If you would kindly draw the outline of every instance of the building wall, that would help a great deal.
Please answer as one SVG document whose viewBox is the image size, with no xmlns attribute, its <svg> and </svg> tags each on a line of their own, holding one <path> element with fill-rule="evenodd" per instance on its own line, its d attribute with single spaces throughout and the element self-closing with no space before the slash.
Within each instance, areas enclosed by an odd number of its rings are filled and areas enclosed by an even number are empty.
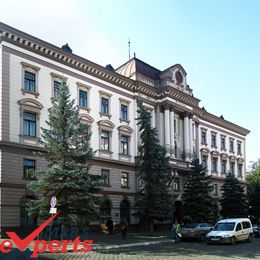
<svg viewBox="0 0 260 260">
<path fill-rule="evenodd" d="M 176 100 L 167 94 L 154 96 L 149 95 L 157 85 L 156 81 L 138 74 L 138 77 L 142 83 L 136 82 L 135 90 L 131 91 L 121 87 L 117 84 L 96 75 L 89 73 L 82 69 L 67 65 L 63 60 L 54 60 L 36 52 L 30 51 L 30 48 L 23 48 L 3 40 L 0 45 L 0 81 L 1 85 L 0 92 L 0 139 L 1 143 L 0 160 L 1 167 L 0 182 L 0 226 L 20 226 L 20 203 L 22 198 L 31 194 L 25 188 L 27 181 L 23 177 L 23 159 L 35 159 L 32 153 L 33 149 L 37 150 L 40 146 L 37 140 L 25 138 L 22 134 L 22 112 L 24 102 L 29 102 L 32 109 L 38 109 L 39 121 L 37 128 L 47 128 L 46 119 L 47 121 L 49 113 L 48 109 L 52 107 L 53 87 L 53 80 L 57 75 L 66 80 L 70 88 L 71 96 L 78 103 L 79 83 L 88 88 L 88 95 L 89 109 L 80 109 L 80 115 L 88 116 L 88 120 L 93 119 L 91 126 L 92 135 L 91 144 L 96 153 L 91 170 L 91 174 L 101 174 L 102 169 L 110 170 L 110 185 L 103 188 L 99 195 L 112 202 L 112 216 L 115 223 L 120 223 L 120 204 L 124 199 L 131 202 L 131 224 L 137 221 L 132 215 L 134 211 L 134 196 L 138 188 L 136 176 L 136 167 L 135 158 L 138 154 L 138 146 L 140 142 L 140 132 L 135 120 L 138 116 L 137 109 L 137 100 L 141 100 L 151 113 L 152 119 L 152 126 L 157 128 L 159 141 L 162 145 L 166 145 L 166 139 L 170 139 L 170 146 L 172 150 L 173 140 L 177 142 L 178 157 L 170 150 L 170 160 L 172 169 L 176 171 L 179 179 L 180 187 L 179 193 L 182 192 L 185 180 L 191 159 L 191 155 L 182 158 L 183 152 L 190 153 L 194 150 L 198 152 L 201 160 L 202 151 L 208 155 L 208 171 L 210 175 L 212 170 L 211 161 L 211 155 L 215 154 L 218 158 L 218 172 L 212 174 L 213 183 L 217 184 L 219 189 L 224 181 L 225 176 L 220 174 L 220 159 L 223 152 L 220 148 L 220 134 L 225 135 L 228 160 L 234 158 L 243 162 L 243 172 L 240 180 L 244 182 L 245 168 L 245 136 L 212 123 L 205 120 L 202 114 L 197 115 L 196 109 L 200 111 L 196 105 L 191 106 L 187 100 L 192 99 L 193 104 L 197 102 L 192 95 L 192 91 L 186 83 L 186 73 L 180 65 L 175 65 L 164 72 L 161 87 L 175 87 Z M 37 82 L 39 95 L 34 94 L 23 91 L 23 83 L 24 63 L 36 68 Z M 100 145 L 100 123 L 103 119 L 112 126 L 111 137 L 111 153 L 105 154 L 99 151 Z M 130 156 L 120 156 L 120 130 L 122 126 L 127 127 L 134 132 L 130 134 Z M 100 100 L 103 91 L 110 97 L 110 117 L 100 114 Z M 120 120 L 120 104 L 122 98 L 128 103 L 129 122 Z M 121 187 L 121 172 L 127 172 L 129 177 L 129 185 L 127 189 Z M 179 69 L 183 71 L 183 86 L 173 81 Z M 36 158 L 36 170 L 47 168 L 47 164 L 44 160 Z M 207 129 L 207 145 L 201 145 L 201 129 Z M 217 132 L 217 147 L 211 147 L 211 132 Z M 229 138 L 234 138 L 234 153 L 229 152 Z M 172 126 L 172 109 L 176 120 L 176 133 L 174 133 Z M 237 141 L 241 141 L 242 145 L 241 149 L 242 155 L 236 153 Z M 191 125 L 199 124 L 198 134 L 195 127 Z M 148 88 L 146 93 L 137 89 Z M 189 140 L 189 147 L 184 148 L 187 144 L 186 135 Z M 166 121 L 167 116 L 166 109 L 169 116 L 170 123 Z M 184 117 L 189 120 L 188 127 Z M 165 125 L 169 125 L 170 129 L 166 129 Z M 38 137 L 42 134 L 39 130 Z M 182 97 L 181 91 L 185 93 Z M 173 90 L 169 89 L 169 93 Z"/>
</svg>

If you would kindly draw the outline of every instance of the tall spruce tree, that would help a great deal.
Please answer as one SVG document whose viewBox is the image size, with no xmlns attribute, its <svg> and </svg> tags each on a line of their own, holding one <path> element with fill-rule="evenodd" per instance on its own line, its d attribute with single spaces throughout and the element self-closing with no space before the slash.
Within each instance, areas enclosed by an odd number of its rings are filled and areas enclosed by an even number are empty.
<svg viewBox="0 0 260 260">
<path fill-rule="evenodd" d="M 140 102 L 138 111 L 139 115 L 137 119 L 140 130 L 141 145 L 139 146 L 140 160 L 140 165 L 138 168 L 138 173 L 140 184 L 140 190 L 137 195 L 137 200 L 136 204 L 138 211 L 140 217 L 144 219 L 145 223 L 149 225 L 151 233 L 153 231 L 153 224 L 155 219 L 159 220 L 163 220 L 168 217 L 167 213 L 171 206 L 171 198 L 169 194 L 169 184 L 171 180 L 171 174 L 169 164 L 169 159 L 165 148 L 161 146 L 158 142 L 156 129 L 151 127 L 151 115 Z"/>
<path fill-rule="evenodd" d="M 211 182 L 210 177 L 206 175 L 206 167 L 202 164 L 200 164 L 198 159 L 194 159 L 191 164 L 191 171 L 185 183 L 184 190 L 182 197 L 184 201 L 184 210 L 185 214 L 191 218 L 193 222 L 211 222 L 215 221 L 216 213 L 215 215 L 216 209 L 216 204 L 214 200 L 212 192 L 213 192 L 213 186 Z"/>
<path fill-rule="evenodd" d="M 253 220 L 254 218 L 254 222 L 259 223 L 260 223 L 260 186 L 260 181 L 258 181 L 251 185 L 250 191 L 248 191 L 249 209 L 249 213 L 252 218 Z"/>
<path fill-rule="evenodd" d="M 226 217 L 231 218 L 248 217 L 248 206 L 246 194 L 244 193 L 244 189 L 241 185 L 237 179 L 233 174 L 229 172 L 226 177 L 225 182 L 221 189 L 222 193 L 222 196 L 220 200 L 221 207 L 220 213 L 223 217 L 228 218 Z"/>
<path fill-rule="evenodd" d="M 48 163 L 48 168 L 43 171 L 36 172 L 37 179 L 31 182 L 27 185 L 28 189 L 39 195 L 37 200 L 31 200 L 28 204 L 28 210 L 30 215 L 39 216 L 44 216 L 49 210 L 51 197 L 56 196 L 58 201 L 57 206 L 59 213 L 59 218 L 63 219 L 64 223 L 73 223 L 79 224 L 82 219 L 89 221 L 98 217 L 96 206 L 98 199 L 94 194 L 98 192 L 101 181 L 99 177 L 89 174 L 90 162 L 94 153 L 89 143 L 91 134 L 88 131 L 87 126 L 80 122 L 78 109 L 75 105 L 75 101 L 70 99 L 69 87 L 64 83 L 59 89 L 57 99 L 50 110 L 49 118 L 47 122 L 48 129 L 42 128 L 42 142 L 45 152 L 38 153 L 37 156 L 44 158 Z"/>
</svg>

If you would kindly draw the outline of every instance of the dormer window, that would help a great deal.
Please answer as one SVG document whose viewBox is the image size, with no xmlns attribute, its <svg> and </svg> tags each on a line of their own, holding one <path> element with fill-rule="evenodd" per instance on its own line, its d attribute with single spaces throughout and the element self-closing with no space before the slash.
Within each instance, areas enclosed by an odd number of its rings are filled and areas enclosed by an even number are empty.
<svg viewBox="0 0 260 260">
<path fill-rule="evenodd" d="M 178 71 L 175 73 L 175 77 L 178 84 L 181 84 L 183 81 L 183 77 L 180 71 Z"/>
</svg>

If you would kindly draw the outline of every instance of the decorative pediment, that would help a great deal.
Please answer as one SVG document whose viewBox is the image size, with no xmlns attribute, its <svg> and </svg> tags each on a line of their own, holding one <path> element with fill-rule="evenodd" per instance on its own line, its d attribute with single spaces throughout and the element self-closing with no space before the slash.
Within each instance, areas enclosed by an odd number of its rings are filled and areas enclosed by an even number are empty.
<svg viewBox="0 0 260 260">
<path fill-rule="evenodd" d="M 43 105 L 38 101 L 30 98 L 24 98 L 26 99 L 22 99 L 18 101 L 18 104 L 21 106 L 25 106 L 38 109 L 41 110 L 43 109 Z"/>
<path fill-rule="evenodd" d="M 203 155 L 208 155 L 210 152 L 211 151 L 207 148 L 201 148 L 201 150 L 200 150 Z"/>
<path fill-rule="evenodd" d="M 232 154 L 229 158 L 231 162 L 235 162 L 237 160 L 236 156 L 233 155 Z"/>
<path fill-rule="evenodd" d="M 238 158 L 237 160 L 238 164 L 243 164 L 245 160 L 242 158 Z"/>
<path fill-rule="evenodd" d="M 219 156 L 219 152 L 217 151 L 211 151 L 211 156 L 217 158 Z"/>
<path fill-rule="evenodd" d="M 119 126 L 118 129 L 118 131 L 130 134 L 132 134 L 134 131 L 131 127 L 127 126 Z"/>
<path fill-rule="evenodd" d="M 89 116 L 91 115 L 85 114 L 80 114 L 79 116 L 80 120 L 87 123 L 88 124 L 92 124 L 94 121 L 93 117 Z"/>
<path fill-rule="evenodd" d="M 227 160 L 229 157 L 229 155 L 225 153 L 221 153 L 221 155 L 220 155 L 223 160 Z"/>
<path fill-rule="evenodd" d="M 108 120 L 100 120 L 98 123 L 99 126 L 103 128 L 105 128 L 111 130 L 116 126 L 110 121 Z"/>
</svg>

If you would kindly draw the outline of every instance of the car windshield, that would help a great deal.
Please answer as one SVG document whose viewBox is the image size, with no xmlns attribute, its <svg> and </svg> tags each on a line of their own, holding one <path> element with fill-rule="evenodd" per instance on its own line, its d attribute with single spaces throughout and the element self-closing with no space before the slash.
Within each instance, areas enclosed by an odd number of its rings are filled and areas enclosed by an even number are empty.
<svg viewBox="0 0 260 260">
<path fill-rule="evenodd" d="M 216 224 L 214 228 L 213 227 L 213 231 L 230 231 L 234 230 L 235 224 L 236 223 L 231 222 L 233 223 L 220 223 Z"/>
</svg>

